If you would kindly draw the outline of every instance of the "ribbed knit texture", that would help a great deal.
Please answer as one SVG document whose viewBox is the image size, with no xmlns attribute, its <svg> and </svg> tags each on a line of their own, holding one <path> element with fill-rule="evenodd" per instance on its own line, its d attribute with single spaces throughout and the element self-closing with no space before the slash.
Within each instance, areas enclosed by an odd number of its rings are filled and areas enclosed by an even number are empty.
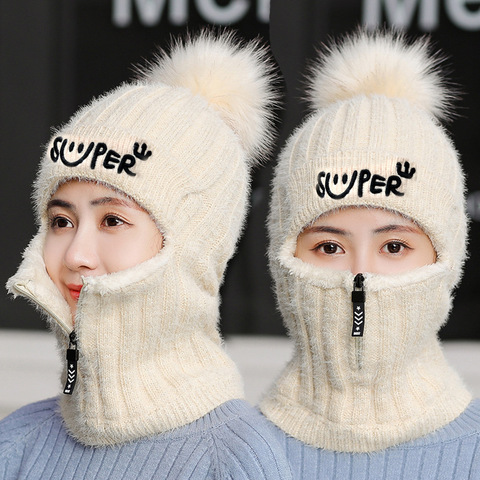
<svg viewBox="0 0 480 480">
<path fill-rule="evenodd" d="M 175 260 L 175 249 L 168 245 L 156 257 L 130 269 L 104 276 L 86 278 L 78 304 L 75 327 L 80 355 L 78 363 L 79 377 L 73 395 L 61 395 L 62 412 L 69 432 L 85 445 L 114 445 L 161 432 L 189 423 L 201 417 L 223 402 L 244 396 L 242 382 L 235 364 L 224 352 L 216 326 L 217 310 L 217 296 L 206 293 L 180 266 L 185 255 Z M 39 236 L 31 244 L 23 264 L 13 279 L 16 290 L 43 307 L 55 319 L 68 318 L 68 308 L 45 271 L 41 249 L 42 242 Z M 61 352 L 66 350 L 65 334 L 56 326 Z"/>
<path fill-rule="evenodd" d="M 55 398 L 24 407 L 0 422 L 0 479 L 5 480 L 71 480 L 75 479 L 102 480 L 158 480 L 162 479 L 177 480 L 211 479 L 220 480 L 290 480 L 291 476 L 288 465 L 278 443 L 264 418 L 254 409 L 241 400 L 235 400 L 223 404 L 204 417 L 190 424 L 166 433 L 116 447 L 88 448 L 76 442 L 66 433 Z"/>
<path fill-rule="evenodd" d="M 272 425 L 275 434 L 286 454 L 295 480 L 447 480 L 476 480 L 480 478 L 480 400 L 474 400 L 459 417 L 441 429 L 427 436 L 382 451 L 370 453 L 341 453 L 308 446 Z"/>
<path fill-rule="evenodd" d="M 449 310 L 448 270 L 441 264 L 435 264 L 401 275 L 392 276 L 365 274 L 365 329 L 363 338 L 351 337 L 353 273 L 323 270 L 290 256 L 286 258 L 282 278 L 277 283 L 282 313 L 295 344 L 294 356 L 261 404 L 262 412 L 284 431 L 307 444 L 331 450 L 354 452 L 376 451 L 423 436 L 447 424 L 461 414 L 471 400 L 471 396 L 456 373 L 446 362 L 436 335 Z"/>
</svg>

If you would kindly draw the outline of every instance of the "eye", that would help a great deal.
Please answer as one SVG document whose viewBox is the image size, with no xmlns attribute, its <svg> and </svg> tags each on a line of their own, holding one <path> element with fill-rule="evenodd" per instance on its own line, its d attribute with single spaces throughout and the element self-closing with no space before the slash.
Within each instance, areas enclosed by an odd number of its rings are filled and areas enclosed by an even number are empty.
<svg viewBox="0 0 480 480">
<path fill-rule="evenodd" d="M 341 248 L 338 244 L 331 242 L 326 242 L 318 245 L 313 250 L 318 251 L 324 254 L 328 255 L 332 255 L 345 253 L 345 252 L 342 247 Z"/>
<path fill-rule="evenodd" d="M 107 215 L 104 219 L 102 223 L 102 225 L 106 226 L 107 227 L 115 227 L 123 225 L 126 223 L 124 220 L 119 217 L 115 215 Z"/>
<path fill-rule="evenodd" d="M 401 242 L 397 241 L 391 241 L 393 242 L 389 242 L 382 247 L 382 251 L 389 254 L 397 255 L 401 253 L 406 249 L 410 247 Z"/>
<path fill-rule="evenodd" d="M 71 221 L 66 218 L 62 216 L 56 216 L 51 219 L 50 224 L 51 228 L 57 229 L 66 228 L 73 228 L 73 225 Z"/>
</svg>

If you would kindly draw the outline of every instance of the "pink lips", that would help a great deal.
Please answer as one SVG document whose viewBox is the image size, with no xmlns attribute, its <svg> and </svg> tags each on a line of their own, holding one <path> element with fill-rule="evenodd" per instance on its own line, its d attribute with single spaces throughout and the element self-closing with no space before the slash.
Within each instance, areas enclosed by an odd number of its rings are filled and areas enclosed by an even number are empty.
<svg viewBox="0 0 480 480">
<path fill-rule="evenodd" d="M 78 301 L 80 294 L 81 288 L 82 290 L 83 285 L 68 284 L 67 287 L 69 290 L 69 292 L 74 301 Z"/>
</svg>

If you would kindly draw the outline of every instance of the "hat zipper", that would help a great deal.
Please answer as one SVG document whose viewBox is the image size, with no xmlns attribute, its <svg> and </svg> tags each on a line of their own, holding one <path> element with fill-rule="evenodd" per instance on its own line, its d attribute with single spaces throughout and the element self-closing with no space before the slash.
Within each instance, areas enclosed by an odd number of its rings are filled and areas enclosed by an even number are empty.
<svg viewBox="0 0 480 480">
<path fill-rule="evenodd" d="M 363 274 L 358 274 L 354 277 L 352 296 L 352 304 L 353 308 L 352 315 L 352 332 L 351 336 L 354 337 L 354 354 L 356 367 L 357 371 L 362 370 L 363 365 L 364 345 L 364 339 L 363 339 L 365 320 L 365 302 L 364 279 Z"/>
<path fill-rule="evenodd" d="M 13 287 L 15 291 L 31 300 L 37 304 L 54 319 L 64 332 L 69 333 L 69 347 L 66 352 L 67 366 L 67 379 L 63 393 L 70 395 L 73 393 L 78 374 L 77 363 L 79 356 L 77 344 L 76 332 L 72 329 L 56 315 L 42 302 L 32 293 L 26 284 L 16 283 Z"/>
<path fill-rule="evenodd" d="M 79 352 L 77 346 L 77 342 L 76 333 L 73 329 L 69 336 L 69 347 L 66 352 L 67 366 L 67 378 L 63 393 L 68 395 L 72 394 L 76 383 L 77 377 L 77 363 L 79 356 Z"/>
<path fill-rule="evenodd" d="M 352 337 L 363 337 L 364 332 L 365 320 L 365 302 L 364 279 L 363 275 L 360 273 L 355 276 L 353 283 L 352 299 L 353 307 Z"/>
</svg>

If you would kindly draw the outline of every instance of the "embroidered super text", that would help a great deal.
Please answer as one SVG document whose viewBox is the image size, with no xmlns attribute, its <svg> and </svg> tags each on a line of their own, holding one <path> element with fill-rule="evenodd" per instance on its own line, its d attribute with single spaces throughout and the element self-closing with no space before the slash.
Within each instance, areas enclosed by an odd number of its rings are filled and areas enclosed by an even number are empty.
<svg viewBox="0 0 480 480">
<path fill-rule="evenodd" d="M 345 173 L 340 177 L 338 173 L 333 174 L 329 172 L 321 171 L 318 175 L 316 189 L 318 195 L 322 198 L 326 195 L 334 199 L 342 199 L 352 192 L 361 197 L 368 191 L 373 194 L 384 194 L 388 197 L 391 194 L 398 196 L 402 196 L 405 194 L 399 190 L 402 185 L 402 180 L 411 179 L 415 173 L 416 169 L 410 167 L 410 162 L 406 161 L 403 164 L 397 161 L 396 168 L 396 173 L 387 177 L 378 174 L 374 174 L 368 169 L 354 170 L 350 175 Z"/>
<path fill-rule="evenodd" d="M 140 146 L 136 141 L 132 148 L 132 152 L 122 154 L 108 147 L 106 143 L 92 141 L 88 143 L 71 141 L 60 136 L 55 138 L 52 146 L 49 152 L 50 158 L 53 162 L 61 161 L 65 165 L 69 167 L 75 167 L 87 161 L 92 170 L 100 166 L 106 169 L 116 169 L 118 174 L 125 173 L 130 176 L 134 176 L 137 174 L 132 170 L 135 165 L 137 160 L 146 161 L 152 154 L 145 143 Z"/>
</svg>

